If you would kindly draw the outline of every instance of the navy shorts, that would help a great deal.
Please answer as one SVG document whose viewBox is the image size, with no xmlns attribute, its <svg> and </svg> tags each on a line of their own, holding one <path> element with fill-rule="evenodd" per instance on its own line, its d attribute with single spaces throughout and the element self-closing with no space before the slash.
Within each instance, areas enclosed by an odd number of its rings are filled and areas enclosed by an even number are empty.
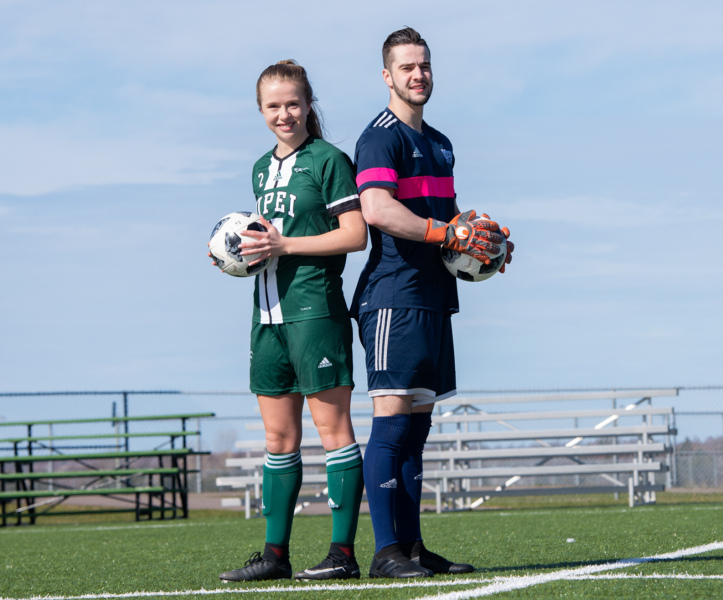
<svg viewBox="0 0 723 600">
<path fill-rule="evenodd" d="M 413 405 L 427 404 L 456 394 L 456 378 L 451 315 L 418 309 L 381 309 L 359 315 L 359 334 L 366 353 L 366 362 L 369 397 L 389 395 L 413 396 Z"/>
</svg>

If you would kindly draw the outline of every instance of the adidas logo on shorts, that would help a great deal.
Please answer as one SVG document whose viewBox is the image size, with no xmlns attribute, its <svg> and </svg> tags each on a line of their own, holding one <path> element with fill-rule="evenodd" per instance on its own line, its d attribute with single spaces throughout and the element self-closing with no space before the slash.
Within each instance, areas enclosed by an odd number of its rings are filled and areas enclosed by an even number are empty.
<svg viewBox="0 0 723 600">
<path fill-rule="evenodd" d="M 328 504 L 329 508 L 334 509 L 336 509 L 340 507 L 335 503 L 331 497 L 329 497 L 328 500 Z"/>
<path fill-rule="evenodd" d="M 332 367 L 333 365 L 325 356 L 318 365 L 319 369 L 328 367 Z"/>
<path fill-rule="evenodd" d="M 416 481 L 422 481 L 423 479 L 423 473 L 421 473 L 414 477 L 415 482 Z"/>
<path fill-rule="evenodd" d="M 397 482 L 396 478 L 380 485 L 381 488 L 394 489 L 398 488 L 397 487 Z"/>
</svg>

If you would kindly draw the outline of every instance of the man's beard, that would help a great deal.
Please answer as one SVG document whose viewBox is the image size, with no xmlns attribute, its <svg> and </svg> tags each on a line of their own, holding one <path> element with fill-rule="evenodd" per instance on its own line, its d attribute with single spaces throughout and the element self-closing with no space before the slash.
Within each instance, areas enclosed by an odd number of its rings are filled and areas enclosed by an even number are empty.
<svg viewBox="0 0 723 600">
<path fill-rule="evenodd" d="M 433 88 L 431 81 L 426 89 L 425 88 L 426 96 L 420 96 L 412 97 L 407 89 L 402 90 L 393 82 L 393 88 L 395 92 L 401 99 L 414 106 L 422 106 L 426 104 L 430 98 Z"/>
</svg>

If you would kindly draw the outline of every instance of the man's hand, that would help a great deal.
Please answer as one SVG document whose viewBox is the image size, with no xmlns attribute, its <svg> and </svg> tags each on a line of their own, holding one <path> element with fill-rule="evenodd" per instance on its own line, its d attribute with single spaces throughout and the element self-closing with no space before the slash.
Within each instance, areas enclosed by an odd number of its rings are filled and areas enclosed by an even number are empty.
<svg viewBox="0 0 723 600">
<path fill-rule="evenodd" d="M 481 220 L 475 221 L 476 217 L 475 211 L 467 211 L 456 216 L 448 224 L 431 218 L 427 220 L 427 228 L 424 238 L 424 242 L 437 244 L 454 251 L 470 255 L 487 264 L 491 262 L 490 257 L 484 252 L 486 251 L 493 255 L 500 253 L 499 245 L 505 241 L 505 237 L 500 233 L 498 224 L 488 220 Z"/>
<path fill-rule="evenodd" d="M 504 274 L 506 265 L 512 261 L 512 253 L 515 247 L 513 242 L 509 240 L 510 234 L 510 230 L 506 227 L 501 227 L 500 232 L 506 237 L 507 255 L 506 253 L 505 263 L 501 267 L 499 272 Z"/>
</svg>

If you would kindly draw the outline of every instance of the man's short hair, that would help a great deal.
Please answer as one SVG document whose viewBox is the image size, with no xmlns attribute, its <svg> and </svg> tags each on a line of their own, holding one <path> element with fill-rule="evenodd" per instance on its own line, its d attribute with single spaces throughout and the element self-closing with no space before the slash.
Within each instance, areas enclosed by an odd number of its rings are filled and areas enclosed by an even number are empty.
<svg viewBox="0 0 723 600">
<path fill-rule="evenodd" d="M 406 45 L 410 44 L 423 46 L 430 52 L 426 42 L 417 31 L 410 27 L 406 27 L 390 34 L 385 41 L 382 48 L 383 64 L 385 69 L 390 70 L 391 65 L 391 61 L 390 57 L 392 48 L 399 45 Z"/>
</svg>

